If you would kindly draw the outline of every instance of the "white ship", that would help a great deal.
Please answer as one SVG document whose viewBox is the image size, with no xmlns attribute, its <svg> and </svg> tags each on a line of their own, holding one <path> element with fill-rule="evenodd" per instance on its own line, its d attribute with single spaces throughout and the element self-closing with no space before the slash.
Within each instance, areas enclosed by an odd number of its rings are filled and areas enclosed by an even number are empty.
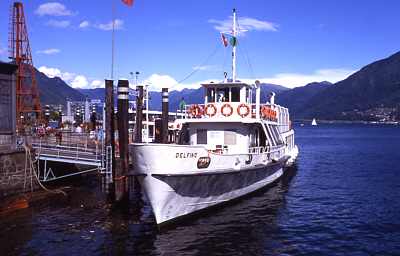
<svg viewBox="0 0 400 256">
<path fill-rule="evenodd" d="M 179 129 L 175 143 L 167 144 L 152 144 L 138 143 L 130 144 L 130 150 L 134 165 L 134 171 L 152 207 L 157 223 L 159 224 L 238 198 L 261 188 L 279 179 L 283 174 L 287 167 L 293 164 L 298 154 L 298 149 L 294 141 L 294 132 L 291 126 L 288 109 L 275 103 L 275 94 L 271 93 L 270 102 L 260 103 L 260 86 L 257 81 L 253 84 L 246 84 L 236 79 L 236 44 L 232 48 L 232 79 L 226 79 L 222 82 L 202 84 L 205 92 L 204 99 L 204 104 L 187 105 L 185 118 L 176 120 L 175 124 Z M 237 37 L 236 14 L 234 10 L 232 36 Z M 255 103 L 252 96 L 255 92 Z"/>
</svg>

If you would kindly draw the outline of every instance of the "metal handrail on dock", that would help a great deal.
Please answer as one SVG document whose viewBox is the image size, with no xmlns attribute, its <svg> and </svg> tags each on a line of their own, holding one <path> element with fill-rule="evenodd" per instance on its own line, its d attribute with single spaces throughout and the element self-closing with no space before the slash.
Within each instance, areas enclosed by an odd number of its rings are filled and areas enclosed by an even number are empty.
<svg viewBox="0 0 400 256">
<path fill-rule="evenodd" d="M 41 177 L 41 181 L 49 181 L 81 174 L 92 171 L 97 171 L 108 176 L 112 176 L 112 150 L 110 146 L 104 147 L 104 141 L 98 141 L 94 139 L 90 139 L 87 134 L 70 134 L 70 138 L 75 138 L 72 140 L 64 140 L 63 142 L 55 140 L 51 137 L 29 137 L 30 144 L 34 150 L 36 159 L 44 162 L 42 168 L 39 168 L 40 164 L 38 160 L 38 166 L 39 177 Z M 90 166 L 93 168 L 83 171 L 75 172 L 56 177 L 51 169 L 47 167 L 47 161 L 63 163 L 76 164 Z"/>
</svg>

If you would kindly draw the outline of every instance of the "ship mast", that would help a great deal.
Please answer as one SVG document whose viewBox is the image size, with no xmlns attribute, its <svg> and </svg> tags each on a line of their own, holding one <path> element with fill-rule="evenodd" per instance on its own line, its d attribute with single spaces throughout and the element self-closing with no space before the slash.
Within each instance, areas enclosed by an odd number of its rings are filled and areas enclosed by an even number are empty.
<svg viewBox="0 0 400 256">
<path fill-rule="evenodd" d="M 232 81 L 235 82 L 236 80 L 236 53 L 237 37 L 237 33 L 236 14 L 236 9 L 233 9 L 233 23 L 232 34 L 233 38 L 231 39 L 233 43 L 232 44 Z"/>
</svg>

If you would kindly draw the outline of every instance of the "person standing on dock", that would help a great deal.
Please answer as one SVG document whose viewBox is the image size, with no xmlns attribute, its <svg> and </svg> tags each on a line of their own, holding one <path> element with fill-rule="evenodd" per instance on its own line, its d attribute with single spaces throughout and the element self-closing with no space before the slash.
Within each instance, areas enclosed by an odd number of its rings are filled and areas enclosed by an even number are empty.
<svg viewBox="0 0 400 256">
<path fill-rule="evenodd" d="M 62 133 L 61 129 L 58 129 L 55 134 L 57 143 L 59 145 L 63 144 L 62 143 Z"/>
</svg>

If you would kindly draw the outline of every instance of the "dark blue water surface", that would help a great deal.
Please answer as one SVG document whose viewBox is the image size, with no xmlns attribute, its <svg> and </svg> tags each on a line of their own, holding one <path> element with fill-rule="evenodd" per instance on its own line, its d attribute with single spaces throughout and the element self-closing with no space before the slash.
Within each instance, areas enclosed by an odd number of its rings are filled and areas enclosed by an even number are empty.
<svg viewBox="0 0 400 256">
<path fill-rule="evenodd" d="M 151 210 L 147 202 L 140 203 L 140 197 L 135 193 L 127 211 L 112 210 L 95 178 L 86 178 L 77 185 L 66 199 L 51 200 L 47 203 L 21 211 L 1 219 L 0 248 L 2 255 L 18 254 L 25 255 L 232 255 L 400 255 L 400 126 L 348 125 L 327 125 L 296 127 L 296 139 L 300 152 L 296 168 L 290 169 L 283 179 L 274 186 L 244 199 L 198 216 L 193 217 L 160 230 L 156 226 Z"/>
</svg>

